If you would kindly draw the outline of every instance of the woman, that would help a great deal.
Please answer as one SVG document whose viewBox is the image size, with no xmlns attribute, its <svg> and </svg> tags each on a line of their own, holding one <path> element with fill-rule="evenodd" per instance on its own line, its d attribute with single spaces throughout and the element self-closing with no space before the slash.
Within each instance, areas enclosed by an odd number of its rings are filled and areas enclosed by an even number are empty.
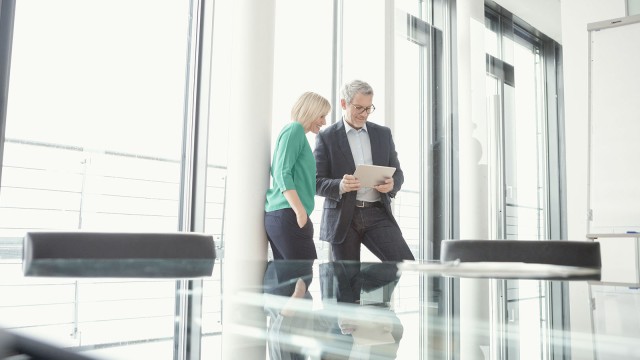
<svg viewBox="0 0 640 360">
<path fill-rule="evenodd" d="M 275 147 L 271 167 L 272 187 L 267 191 L 265 209 L 265 227 L 273 255 L 275 260 L 313 260 L 317 258 L 313 237 L 313 226 L 309 216 L 314 208 L 316 164 L 312 151 L 305 135 L 310 131 L 317 134 L 322 126 L 326 124 L 325 119 L 331 108 L 330 104 L 324 97 L 312 92 L 305 92 L 297 101 L 292 108 L 291 117 L 292 122 L 285 126 L 279 134 Z"/>
</svg>

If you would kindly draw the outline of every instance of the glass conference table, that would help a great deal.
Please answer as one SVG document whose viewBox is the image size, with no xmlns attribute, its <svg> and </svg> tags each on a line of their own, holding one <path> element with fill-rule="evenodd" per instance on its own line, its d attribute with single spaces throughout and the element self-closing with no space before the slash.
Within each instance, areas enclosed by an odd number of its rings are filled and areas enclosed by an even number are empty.
<svg viewBox="0 0 640 360">
<path fill-rule="evenodd" d="M 637 287 L 613 286 L 599 283 L 600 270 L 552 265 L 513 263 L 457 263 L 445 264 L 434 262 L 377 263 L 280 261 L 269 263 L 265 273 L 263 293 L 252 291 L 240 292 L 233 302 L 247 307 L 247 311 L 263 309 L 266 319 L 266 326 L 263 318 L 241 321 L 228 329 L 250 342 L 258 339 L 267 343 L 268 359 L 573 359 L 640 359 L 640 294 Z M 586 318 L 592 317 L 594 326 L 581 327 L 569 321 L 569 297 L 575 295 L 577 302 L 592 303 L 593 309 L 586 312 Z M 565 314 L 559 317 L 563 305 Z"/>
<path fill-rule="evenodd" d="M 463 263 L 415 262 L 393 263 L 365 262 L 335 262 L 280 261 L 265 263 L 264 282 L 260 288 L 247 288 L 225 298 L 225 303 L 252 315 L 239 317 L 240 321 L 223 320 L 223 336 L 202 337 L 202 346 L 216 348 L 215 352 L 203 352 L 201 358 L 214 359 L 225 358 L 225 352 L 218 349 L 225 345 L 224 332 L 233 335 L 237 344 L 266 344 L 266 359 L 602 359 L 640 359 L 640 293 L 637 286 L 599 283 L 599 270 L 584 268 L 515 263 Z M 69 348 L 93 359 L 94 355 L 86 345 L 83 349 Z M 170 346 L 155 358 L 171 359 L 173 355 Z M 582 309 L 575 309 L 573 303 L 584 305 Z M 141 357 L 146 350 L 136 350 Z M 0 359 L 2 359 L 2 344 L 0 340 Z M 170 317 L 166 325 L 171 326 L 172 321 Z"/>
</svg>

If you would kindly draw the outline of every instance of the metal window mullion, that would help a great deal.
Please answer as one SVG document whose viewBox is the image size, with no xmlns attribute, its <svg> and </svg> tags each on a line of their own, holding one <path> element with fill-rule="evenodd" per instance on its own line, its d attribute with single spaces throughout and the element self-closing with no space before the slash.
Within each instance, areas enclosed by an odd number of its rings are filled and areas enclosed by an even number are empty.
<svg viewBox="0 0 640 360">
<path fill-rule="evenodd" d="M 343 0 L 333 0 L 333 22 L 332 45 L 332 82 L 331 95 L 335 105 L 332 108 L 332 113 L 331 124 L 337 122 L 341 115 L 340 98 L 340 94 L 339 90 L 341 86 L 342 78 L 343 42 L 343 18 L 344 20 Z"/>
<path fill-rule="evenodd" d="M 536 44 L 535 48 L 539 51 L 535 51 L 536 63 L 536 79 L 535 77 L 537 100 L 537 106 L 539 111 L 537 111 L 537 120 L 541 127 L 538 130 L 542 137 L 541 141 L 542 149 L 537 153 L 542 156 L 541 163 L 544 183 L 542 184 L 543 192 L 543 213 L 544 239 L 551 239 L 550 222 L 550 213 L 549 209 L 551 204 L 550 193 L 550 186 L 551 182 L 549 169 L 550 164 L 549 129 L 547 115 L 547 104 L 545 95 L 546 91 L 544 71 L 545 65 L 544 58 L 540 53 L 540 49 Z"/>
<path fill-rule="evenodd" d="M 489 182 L 490 214 L 490 233 L 489 235 L 492 240 L 503 239 L 505 235 L 504 228 L 504 163 L 503 149 L 505 145 L 502 143 L 503 135 L 503 128 L 502 130 L 503 118 L 502 114 L 503 108 L 501 98 L 504 91 L 504 82 L 500 79 L 496 79 L 497 85 L 500 93 L 491 97 L 489 106 L 492 111 L 493 118 L 489 119 L 489 169 Z"/>
<path fill-rule="evenodd" d="M 443 108 L 441 112 L 444 132 L 444 174 L 439 174 L 440 180 L 444 182 L 445 200 L 445 216 L 443 233 L 448 239 L 453 239 L 457 236 L 455 215 L 454 174 L 454 149 L 455 145 L 453 117 L 447 114 L 453 114 L 453 65 L 452 40 L 453 36 L 452 23 L 452 8 L 454 4 L 446 0 L 446 5 L 442 7 L 441 17 L 443 38 L 442 43 L 442 64 L 441 68 L 443 83 L 442 98 L 440 104 Z M 445 359 L 453 359 L 455 354 L 460 353 L 459 324 L 459 298 L 455 295 L 459 294 L 459 282 L 451 278 L 446 278 L 443 285 L 446 326 L 446 339 L 447 349 L 445 355 Z M 432 11 L 433 25 L 437 25 L 436 11 Z"/>
<path fill-rule="evenodd" d="M 508 359 L 508 344 L 509 334 L 507 328 L 508 313 L 507 302 L 507 280 L 499 279 L 489 279 L 490 315 L 490 359 Z"/>
<path fill-rule="evenodd" d="M 5 135 L 9 87 L 10 69 L 12 50 L 15 10 L 15 0 L 0 0 L 0 184 L 1 184 L 3 161 L 3 154 Z"/>
<path fill-rule="evenodd" d="M 181 172 L 180 202 L 178 230 L 184 232 L 204 232 L 204 221 L 206 192 L 208 117 L 207 118 L 208 104 L 205 98 L 208 94 L 208 89 L 203 80 L 203 61 L 205 49 L 211 50 L 204 45 L 205 25 L 213 22 L 206 16 L 212 14 L 213 1 L 201 0 L 192 0 L 190 4 L 189 39 L 187 51 L 187 66 L 185 70 L 185 94 L 182 161 Z M 176 321 L 174 331 L 174 359 L 184 359 L 193 360 L 200 359 L 201 345 L 202 291 L 202 280 L 177 280 L 176 285 Z"/>
<path fill-rule="evenodd" d="M 544 66 L 543 74 L 545 83 L 544 100 L 547 105 L 545 111 L 547 130 L 547 142 L 549 162 L 548 167 L 549 189 L 548 187 L 549 207 L 547 208 L 549 223 L 549 230 L 548 234 L 551 239 L 564 239 L 563 208 L 562 192 L 565 175 L 562 169 L 563 153 L 561 149 L 562 129 L 559 119 L 560 119 L 561 97 L 558 93 L 558 64 L 556 63 L 557 51 L 554 42 L 550 41 L 543 45 L 543 50 L 542 54 Z"/>
<path fill-rule="evenodd" d="M 429 233 L 427 223 L 434 223 L 429 220 L 431 205 L 428 198 L 429 192 L 433 187 L 433 174 L 429 174 L 428 160 L 432 158 L 433 152 L 432 146 L 434 123 L 433 112 L 428 110 L 433 108 L 434 104 L 433 97 L 433 82 L 434 84 L 433 63 L 434 45 L 432 36 L 435 36 L 434 32 L 429 25 L 428 29 L 427 44 L 419 47 L 419 68 L 418 72 L 420 80 L 419 85 L 419 98 L 423 100 L 419 104 L 419 146 L 421 147 L 419 155 L 419 163 L 421 168 L 420 177 L 420 217 L 419 228 L 421 241 L 419 245 L 420 253 L 422 259 L 434 259 L 433 249 L 432 242 L 436 239 L 429 239 Z"/>
</svg>

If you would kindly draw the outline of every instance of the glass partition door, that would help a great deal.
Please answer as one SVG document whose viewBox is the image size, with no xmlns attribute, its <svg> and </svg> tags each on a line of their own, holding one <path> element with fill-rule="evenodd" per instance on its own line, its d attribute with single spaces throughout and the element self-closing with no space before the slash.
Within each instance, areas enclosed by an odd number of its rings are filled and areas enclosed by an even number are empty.
<svg viewBox="0 0 640 360">
<path fill-rule="evenodd" d="M 492 154 L 489 165 L 492 204 L 490 221 L 491 237 L 497 240 L 544 240 L 552 238 L 549 215 L 550 195 L 549 165 L 550 159 L 547 119 L 545 63 L 541 45 L 537 39 L 521 28 L 513 24 L 510 19 L 488 13 L 486 17 L 487 61 L 487 71 L 486 84 L 490 150 Z M 551 301 L 549 295 L 550 288 L 538 281 L 497 281 L 493 283 L 497 298 L 497 329 L 520 335 L 512 338 L 503 339 L 501 344 L 494 344 L 499 359 L 548 359 L 551 355 L 548 338 L 552 326 L 549 319 Z"/>
</svg>

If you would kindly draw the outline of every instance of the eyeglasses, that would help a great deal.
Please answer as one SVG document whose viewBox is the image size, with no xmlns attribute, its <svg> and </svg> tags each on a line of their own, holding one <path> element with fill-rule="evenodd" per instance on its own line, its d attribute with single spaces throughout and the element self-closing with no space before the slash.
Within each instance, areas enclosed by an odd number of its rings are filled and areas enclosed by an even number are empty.
<svg viewBox="0 0 640 360">
<path fill-rule="evenodd" d="M 368 114 L 370 114 L 375 111 L 375 107 L 376 106 L 372 105 L 368 107 L 364 107 L 359 105 L 355 105 L 351 103 L 350 102 L 351 107 L 352 105 L 357 113 L 357 114 L 361 114 L 365 112 Z"/>
</svg>

